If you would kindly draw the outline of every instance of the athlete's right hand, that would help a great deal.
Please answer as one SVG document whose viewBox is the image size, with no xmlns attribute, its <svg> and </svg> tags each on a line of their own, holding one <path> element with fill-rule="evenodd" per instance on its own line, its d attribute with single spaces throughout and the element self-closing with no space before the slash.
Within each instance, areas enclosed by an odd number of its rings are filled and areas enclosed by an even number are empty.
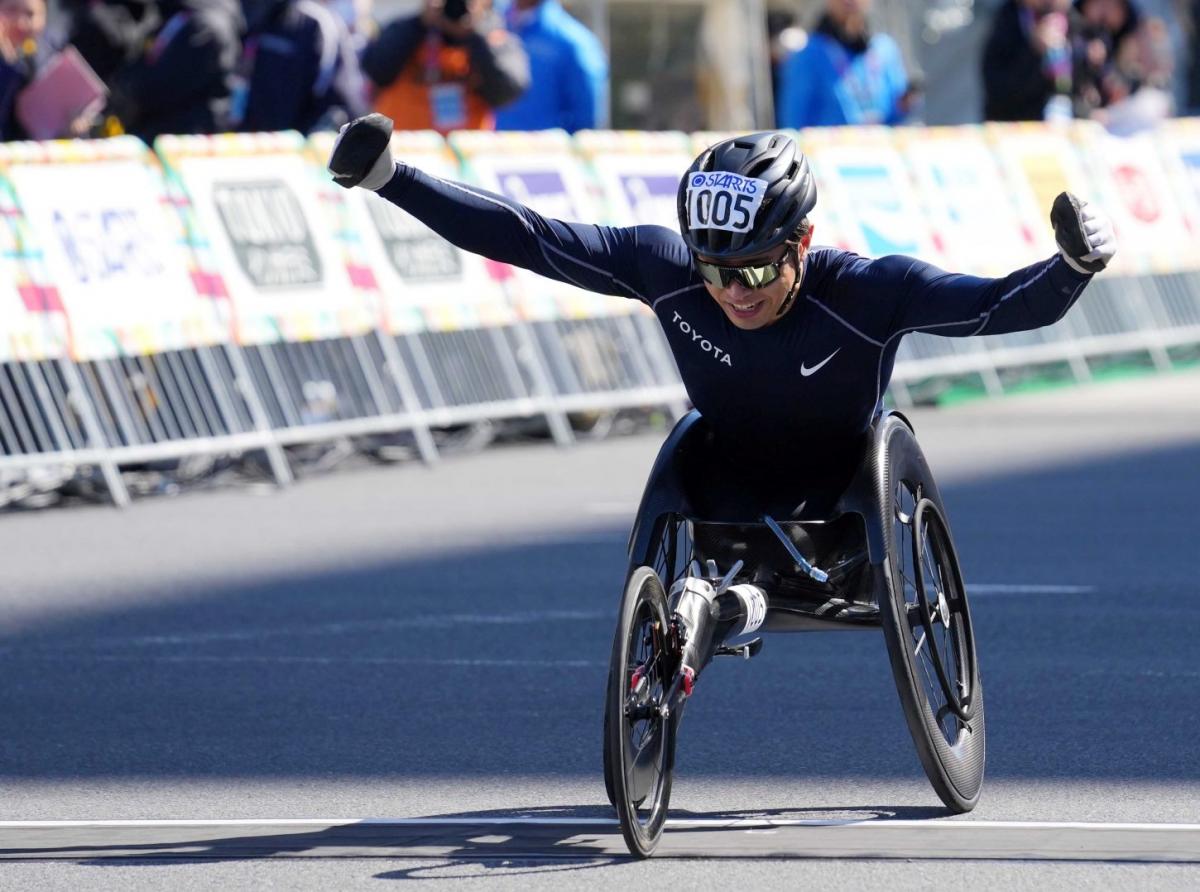
<svg viewBox="0 0 1200 892">
<path fill-rule="evenodd" d="M 394 174 L 395 165 L 390 148 L 390 139 L 393 128 L 393 120 L 381 114 L 373 113 L 356 119 L 342 127 L 335 141 L 328 164 L 328 168 L 337 184 L 347 189 L 358 186 L 375 191 L 387 184 Z"/>
</svg>

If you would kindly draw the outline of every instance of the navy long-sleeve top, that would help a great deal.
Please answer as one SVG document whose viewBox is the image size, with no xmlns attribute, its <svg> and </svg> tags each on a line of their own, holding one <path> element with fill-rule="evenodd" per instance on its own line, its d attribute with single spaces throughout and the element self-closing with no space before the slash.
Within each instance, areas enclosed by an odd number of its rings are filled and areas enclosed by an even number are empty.
<svg viewBox="0 0 1200 892">
<path fill-rule="evenodd" d="M 1054 323 L 1065 314 L 1091 279 L 1072 270 L 1058 255 L 995 279 L 949 273 L 911 257 L 895 255 L 872 260 L 837 248 L 813 247 L 807 254 L 801 284 L 792 308 L 770 326 L 749 331 L 736 328 L 706 290 L 680 234 L 661 226 L 614 227 L 552 220 L 499 195 L 434 177 L 400 162 L 393 179 L 378 192 L 460 248 L 596 292 L 638 300 L 650 307 L 663 327 L 689 397 L 729 454 L 751 454 L 759 461 L 816 445 L 855 440 L 869 427 L 881 404 L 902 335 L 915 331 L 962 338 L 1027 330 Z"/>
</svg>

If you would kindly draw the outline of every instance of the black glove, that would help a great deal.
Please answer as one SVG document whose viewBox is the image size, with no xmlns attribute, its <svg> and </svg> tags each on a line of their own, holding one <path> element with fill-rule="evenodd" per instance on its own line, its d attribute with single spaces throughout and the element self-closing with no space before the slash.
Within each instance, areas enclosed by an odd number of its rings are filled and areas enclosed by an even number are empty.
<svg viewBox="0 0 1200 892">
<path fill-rule="evenodd" d="M 341 128 L 331 153 L 328 168 L 337 184 L 348 189 L 359 185 L 373 191 L 383 187 L 394 174 L 395 164 L 390 151 L 390 140 L 393 128 L 393 120 L 381 114 L 373 113 L 354 120 Z"/>
<path fill-rule="evenodd" d="M 1096 273 L 1104 269 L 1115 254 L 1116 247 L 1115 234 L 1110 220 L 1104 213 L 1070 193 L 1064 192 L 1058 195 L 1053 204 L 1050 216 L 1057 243 L 1066 262 L 1075 270 L 1084 274 Z"/>
</svg>

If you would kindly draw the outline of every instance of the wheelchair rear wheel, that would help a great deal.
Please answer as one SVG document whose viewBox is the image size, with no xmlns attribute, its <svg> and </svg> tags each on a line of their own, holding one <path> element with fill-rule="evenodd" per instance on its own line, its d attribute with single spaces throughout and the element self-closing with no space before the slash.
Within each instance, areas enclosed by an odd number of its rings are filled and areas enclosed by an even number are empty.
<svg viewBox="0 0 1200 892">
<path fill-rule="evenodd" d="M 666 595 L 658 575 L 650 567 L 639 567 L 632 573 L 625 591 L 613 644 L 606 704 L 606 780 L 618 813 L 622 832 L 632 855 L 647 858 L 659 842 L 666 818 L 672 782 L 675 715 L 664 715 L 663 707 L 673 674 L 667 640 L 668 622 Z"/>
<path fill-rule="evenodd" d="M 973 810 L 981 793 L 986 751 L 983 695 L 966 592 L 953 542 L 940 505 L 940 499 L 912 433 L 906 428 L 894 430 L 888 438 L 882 480 L 886 550 L 886 596 L 881 598 L 881 614 L 892 667 L 904 713 L 923 768 L 942 802 L 956 814 Z"/>
</svg>

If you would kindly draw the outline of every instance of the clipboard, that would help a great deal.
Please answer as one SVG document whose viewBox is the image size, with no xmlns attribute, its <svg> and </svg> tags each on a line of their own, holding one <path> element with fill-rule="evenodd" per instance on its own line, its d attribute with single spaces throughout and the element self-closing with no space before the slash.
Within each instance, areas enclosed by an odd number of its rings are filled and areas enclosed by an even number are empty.
<svg viewBox="0 0 1200 892">
<path fill-rule="evenodd" d="M 15 104 L 15 116 L 31 140 L 41 140 L 68 137 L 71 123 L 82 114 L 90 110 L 98 110 L 109 91 L 93 70 L 73 46 L 68 46 L 53 57 L 18 95 Z"/>
</svg>

